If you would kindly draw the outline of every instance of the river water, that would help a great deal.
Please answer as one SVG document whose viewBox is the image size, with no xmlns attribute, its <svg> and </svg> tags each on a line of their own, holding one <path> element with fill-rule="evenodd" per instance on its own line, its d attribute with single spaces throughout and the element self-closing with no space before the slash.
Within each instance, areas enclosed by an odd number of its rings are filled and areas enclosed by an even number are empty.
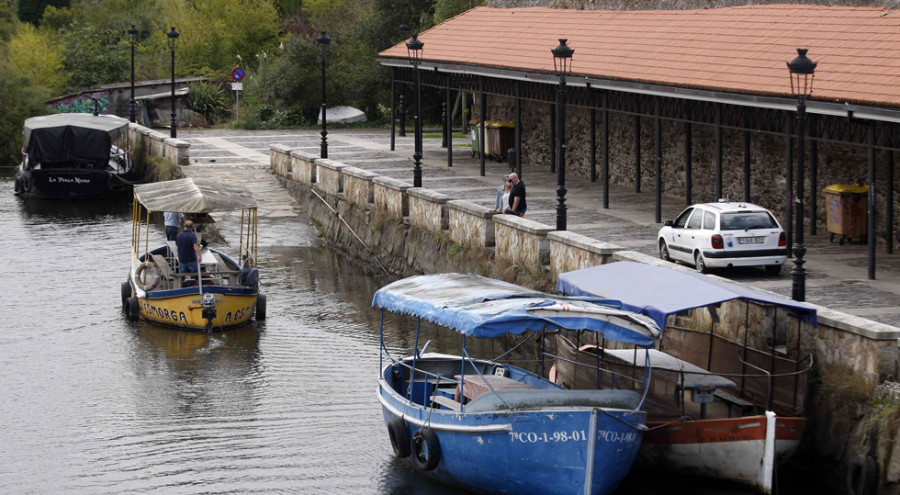
<svg viewBox="0 0 900 495">
<path fill-rule="evenodd" d="M 120 309 L 119 285 L 126 277 L 130 239 L 131 201 L 78 202 L 26 200 L 13 196 L 12 169 L 0 169 L 0 282 L 7 313 L 0 337 L 0 421 L 0 493 L 162 493 L 166 494 L 239 493 L 450 494 L 456 490 L 432 482 L 393 458 L 375 391 L 378 365 L 379 315 L 369 307 L 374 290 L 392 280 L 321 246 L 316 231 L 301 221 L 261 221 L 260 252 L 262 291 L 268 296 L 268 321 L 224 333 L 193 333 L 126 321 Z M 749 493 L 738 488 L 631 475 L 619 494 L 684 493 Z M 414 323 L 390 318 L 386 344 L 397 354 L 413 345 Z M 428 328 L 435 350 L 458 351 L 459 338 L 449 332 Z M 486 357 L 499 354 L 496 344 L 486 343 L 472 352 Z M 525 353 L 516 356 L 526 364 L 532 358 Z"/>
</svg>

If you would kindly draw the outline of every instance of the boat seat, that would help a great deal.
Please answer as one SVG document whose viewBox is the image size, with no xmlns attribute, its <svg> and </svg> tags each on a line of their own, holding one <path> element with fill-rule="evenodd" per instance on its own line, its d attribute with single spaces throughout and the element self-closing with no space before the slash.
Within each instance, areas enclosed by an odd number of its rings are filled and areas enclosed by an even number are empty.
<svg viewBox="0 0 900 495">
<path fill-rule="evenodd" d="M 641 395 L 634 391 L 624 390 L 576 390 L 554 389 L 509 389 L 483 393 L 465 405 L 465 412 L 479 412 L 526 409 L 536 409 L 552 407 L 597 407 L 634 410 L 639 407 L 641 399 Z"/>
<path fill-rule="evenodd" d="M 436 395 L 432 397 L 432 403 L 435 403 L 445 407 L 445 408 L 457 411 L 461 411 L 461 404 L 457 401 L 449 397 L 441 395 Z"/>
<path fill-rule="evenodd" d="M 755 406 L 754 404 L 734 395 L 724 391 L 716 389 L 713 393 L 715 397 L 725 403 L 730 411 L 732 407 L 739 407 L 742 412 Z"/>
</svg>

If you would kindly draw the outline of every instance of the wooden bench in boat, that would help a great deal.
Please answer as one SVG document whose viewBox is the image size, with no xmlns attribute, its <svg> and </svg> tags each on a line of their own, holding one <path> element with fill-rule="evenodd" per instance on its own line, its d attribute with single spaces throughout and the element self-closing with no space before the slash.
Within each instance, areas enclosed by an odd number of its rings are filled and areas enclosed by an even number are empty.
<svg viewBox="0 0 900 495">
<path fill-rule="evenodd" d="M 457 411 L 461 411 L 461 404 L 457 401 L 449 397 L 441 395 L 436 395 L 432 397 L 432 403 L 435 403 L 452 410 Z"/>
<path fill-rule="evenodd" d="M 737 396 L 721 390 L 715 390 L 713 393 L 714 397 L 725 403 L 728 408 L 729 416 L 730 418 L 732 407 L 738 407 L 742 414 L 748 409 L 755 407 L 753 403 L 747 401 Z"/>
<path fill-rule="evenodd" d="M 471 400 L 483 394 L 492 390 L 532 389 L 536 388 L 531 386 L 503 376 L 490 374 L 486 374 L 482 376 L 466 375 L 463 380 L 463 376 L 457 375 L 454 378 L 458 381 L 463 381 L 463 392 L 465 399 Z"/>
</svg>

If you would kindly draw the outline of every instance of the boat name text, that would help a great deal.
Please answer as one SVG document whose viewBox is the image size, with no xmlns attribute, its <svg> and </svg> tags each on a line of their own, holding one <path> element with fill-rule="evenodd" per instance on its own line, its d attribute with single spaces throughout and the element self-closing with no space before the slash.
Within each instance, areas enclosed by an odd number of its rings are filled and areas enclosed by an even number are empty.
<svg viewBox="0 0 900 495">
<path fill-rule="evenodd" d="M 585 441 L 587 437 L 584 430 L 573 430 L 575 431 L 535 432 L 509 432 L 510 440 L 522 443 L 549 443 Z M 597 432 L 597 439 L 601 441 L 613 443 L 633 443 L 637 441 L 636 433 L 632 432 L 624 432 L 601 430 Z"/>
<path fill-rule="evenodd" d="M 57 176 L 57 177 L 50 176 L 47 181 L 50 183 L 57 183 L 55 182 L 64 183 L 88 184 L 92 181 L 88 178 L 84 178 L 76 177 L 71 178 L 67 177 L 61 177 Z"/>
</svg>

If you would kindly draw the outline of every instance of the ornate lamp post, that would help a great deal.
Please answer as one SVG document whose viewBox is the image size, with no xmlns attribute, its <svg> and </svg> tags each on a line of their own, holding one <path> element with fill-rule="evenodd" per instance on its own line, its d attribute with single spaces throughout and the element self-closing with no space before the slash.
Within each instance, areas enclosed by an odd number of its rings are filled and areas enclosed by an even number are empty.
<svg viewBox="0 0 900 495">
<path fill-rule="evenodd" d="M 130 38 L 131 52 L 131 77 L 130 94 L 129 117 L 130 122 L 134 123 L 136 121 L 135 88 L 135 68 L 134 61 L 135 47 L 138 31 L 134 24 L 127 32 Z"/>
<path fill-rule="evenodd" d="M 321 111 L 322 124 L 320 158 L 328 158 L 327 142 L 326 115 L 326 54 L 331 41 L 324 30 L 315 42 L 320 51 L 321 65 L 321 94 L 322 98 Z"/>
<path fill-rule="evenodd" d="M 171 127 L 170 125 L 171 132 L 170 136 L 173 138 L 177 138 L 176 111 L 175 82 L 175 48 L 177 39 L 180 35 L 173 26 L 167 34 L 168 40 L 168 44 L 171 54 Z"/>
<path fill-rule="evenodd" d="M 806 101 L 812 92 L 814 73 L 817 64 L 806 56 L 807 48 L 797 48 L 798 57 L 787 63 L 790 74 L 792 95 L 798 100 L 797 113 L 797 123 L 798 141 L 797 164 L 798 168 L 796 201 L 797 205 L 796 222 L 796 239 L 793 245 L 794 266 L 791 271 L 792 277 L 792 299 L 799 301 L 805 301 L 805 285 L 806 271 L 803 266 L 805 262 L 804 257 L 806 250 L 804 243 L 804 166 L 806 122 Z"/>
<path fill-rule="evenodd" d="M 415 150 L 413 156 L 414 160 L 413 183 L 414 187 L 422 187 L 422 172 L 421 168 L 422 148 L 422 135 L 420 78 L 418 68 L 422 58 L 424 43 L 417 39 L 418 34 L 413 34 L 411 40 L 406 43 L 409 61 L 413 68 L 415 73 L 415 139 L 414 137 Z"/>
<path fill-rule="evenodd" d="M 566 76 L 571 73 L 571 63 L 574 50 L 567 45 L 567 39 L 561 38 L 558 46 L 551 50 L 553 55 L 555 71 L 559 77 L 559 92 L 557 128 L 558 155 L 557 174 L 557 213 L 556 226 L 557 230 L 567 230 L 567 209 L 565 197 L 567 190 L 565 184 L 565 153 L 566 149 L 565 136 L 566 104 Z"/>
</svg>

